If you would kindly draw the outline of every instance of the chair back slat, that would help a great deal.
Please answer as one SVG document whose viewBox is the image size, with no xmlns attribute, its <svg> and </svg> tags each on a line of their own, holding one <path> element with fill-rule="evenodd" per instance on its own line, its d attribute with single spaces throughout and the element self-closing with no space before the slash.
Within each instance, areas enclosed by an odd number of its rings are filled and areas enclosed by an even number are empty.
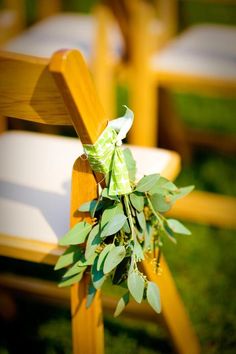
<svg viewBox="0 0 236 354">
<path fill-rule="evenodd" d="M 86 64 L 80 52 L 76 50 L 63 50 L 55 53 L 52 58 L 50 64 L 50 69 L 54 76 L 69 112 L 75 128 L 83 143 L 92 144 L 94 143 L 105 128 L 108 121 L 92 80 Z"/>
<path fill-rule="evenodd" d="M 12 53 L 0 52 L 0 114 L 4 116 L 23 119 L 41 123 L 56 125 L 71 125 L 72 123 L 60 93 L 53 77 L 48 68 L 48 60 Z"/>
</svg>

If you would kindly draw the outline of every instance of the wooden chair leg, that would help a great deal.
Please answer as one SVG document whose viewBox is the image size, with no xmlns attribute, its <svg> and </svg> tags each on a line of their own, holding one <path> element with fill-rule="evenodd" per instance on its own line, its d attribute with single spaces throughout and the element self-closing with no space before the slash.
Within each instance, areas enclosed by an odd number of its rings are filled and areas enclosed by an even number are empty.
<svg viewBox="0 0 236 354">
<path fill-rule="evenodd" d="M 86 308 L 86 304 L 87 288 L 89 280 L 88 275 L 85 275 L 82 281 L 78 284 L 76 284 L 71 287 L 71 302 L 72 324 L 73 354 L 104 354 L 104 333 L 102 317 L 101 297 L 99 291 L 89 309 Z M 82 203 L 97 197 L 97 183 L 94 176 L 91 171 L 87 160 L 85 160 L 85 156 L 80 157 L 82 158 L 77 159 L 74 165 L 72 174 L 71 211 L 71 227 L 81 219 L 82 215 L 78 212 L 78 208 Z M 89 216 L 85 219 L 89 220 Z"/>
<path fill-rule="evenodd" d="M 151 260 L 147 260 L 143 261 L 142 265 L 144 273 L 146 274 L 149 280 L 155 282 L 159 286 L 161 295 L 162 313 L 163 320 L 166 326 L 173 344 L 176 349 L 177 353 L 182 354 L 200 354 L 200 346 L 198 340 L 186 311 L 183 303 L 177 290 L 172 276 L 164 257 L 162 257 L 161 263 L 161 267 L 163 272 L 161 276 L 155 273 Z"/>
</svg>

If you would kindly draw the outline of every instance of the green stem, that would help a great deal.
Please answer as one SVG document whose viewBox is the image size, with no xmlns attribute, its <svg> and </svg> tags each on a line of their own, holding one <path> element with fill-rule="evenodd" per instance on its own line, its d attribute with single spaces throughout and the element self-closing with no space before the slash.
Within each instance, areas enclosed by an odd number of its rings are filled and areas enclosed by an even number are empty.
<svg viewBox="0 0 236 354">
<path fill-rule="evenodd" d="M 156 212 L 148 195 L 146 193 L 146 197 L 150 208 L 154 215 L 160 223 L 160 218 L 162 222 L 163 218 L 164 220 L 163 216 Z"/>
<path fill-rule="evenodd" d="M 131 235 L 133 240 L 135 237 L 134 225 L 131 212 L 129 204 L 128 196 L 126 195 L 124 195 L 124 202 L 126 211 L 130 226 L 131 230 Z"/>
</svg>

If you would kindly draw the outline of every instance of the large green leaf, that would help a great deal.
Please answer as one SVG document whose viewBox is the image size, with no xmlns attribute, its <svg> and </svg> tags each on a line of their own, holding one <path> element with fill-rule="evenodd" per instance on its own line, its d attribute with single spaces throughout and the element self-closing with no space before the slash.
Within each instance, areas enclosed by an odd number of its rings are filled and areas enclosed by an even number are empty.
<svg viewBox="0 0 236 354">
<path fill-rule="evenodd" d="M 139 181 L 136 187 L 136 191 L 141 192 L 147 192 L 153 187 L 160 177 L 160 175 L 158 174 L 150 174 L 152 175 L 145 176 Z"/>
<path fill-rule="evenodd" d="M 115 215 L 124 213 L 123 212 L 123 208 L 121 203 L 118 203 L 114 205 L 110 207 L 109 207 L 105 210 L 104 211 L 102 215 L 101 222 L 101 229 L 102 229 L 107 225 L 109 221 L 113 219 Z"/>
<path fill-rule="evenodd" d="M 165 220 L 163 224 L 163 229 L 160 231 L 165 235 L 174 243 L 175 243 L 176 245 L 177 241 L 175 237 L 174 233 L 170 227 L 169 226 L 166 220 Z"/>
<path fill-rule="evenodd" d="M 108 253 L 108 254 L 105 260 L 104 266 L 103 269 L 104 273 L 106 274 L 112 271 L 124 258 L 126 254 L 126 250 L 124 246 L 118 246 L 114 248 Z"/>
<path fill-rule="evenodd" d="M 139 212 L 141 212 L 143 210 L 144 206 L 144 197 L 142 193 L 138 192 L 134 192 L 130 194 L 129 197 L 133 207 Z"/>
<path fill-rule="evenodd" d="M 136 214 L 138 221 L 138 223 L 142 230 L 145 231 L 146 229 L 146 222 L 145 217 L 143 212 L 137 212 Z"/>
<path fill-rule="evenodd" d="M 71 268 L 67 270 L 63 276 L 63 278 L 67 278 L 80 273 L 83 273 L 87 267 L 88 266 L 79 266 L 79 262 L 81 261 L 79 261 L 75 263 Z"/>
<path fill-rule="evenodd" d="M 127 282 L 129 291 L 135 300 L 139 303 L 141 303 L 143 296 L 145 284 L 145 282 L 143 278 L 140 274 L 139 272 L 133 271 L 129 273 Z"/>
<path fill-rule="evenodd" d="M 129 301 L 129 292 L 128 292 L 122 296 L 118 302 L 114 313 L 114 317 L 116 317 L 120 315 L 128 303 Z"/>
<path fill-rule="evenodd" d="M 86 238 L 90 231 L 92 227 L 92 225 L 84 221 L 77 223 L 73 228 L 69 230 L 67 234 L 62 237 L 59 242 L 60 245 L 69 245 L 80 244 L 85 242 Z"/>
<path fill-rule="evenodd" d="M 158 313 L 162 312 L 161 311 L 160 293 L 158 286 L 157 287 L 156 283 L 152 282 L 149 281 L 147 287 L 147 300 L 151 307 Z"/>
<path fill-rule="evenodd" d="M 150 196 L 150 198 L 151 202 L 155 211 L 162 212 L 166 212 L 170 209 L 172 205 L 170 199 L 167 197 L 163 195 L 159 194 L 154 194 Z"/>
<path fill-rule="evenodd" d="M 125 160 L 129 175 L 129 179 L 134 182 L 136 178 L 137 167 L 136 166 L 136 162 L 133 157 L 131 150 L 128 148 L 127 148 L 123 150 L 123 152 Z"/>
<path fill-rule="evenodd" d="M 156 194 L 156 193 L 160 194 L 164 194 L 167 192 L 171 192 L 176 191 L 178 190 L 175 184 L 171 182 L 167 179 L 161 176 L 155 184 L 151 189 L 149 192 L 149 194 Z"/>
<path fill-rule="evenodd" d="M 105 259 L 107 255 L 107 254 L 116 246 L 112 243 L 105 246 L 105 247 L 99 255 L 97 265 L 97 270 L 99 270 L 101 268 L 102 264 Z"/>
<path fill-rule="evenodd" d="M 73 246 L 69 246 L 66 250 L 59 258 L 54 268 L 55 270 L 59 270 L 60 269 L 68 266 L 75 262 L 81 258 L 83 254 L 81 248 L 76 245 L 71 245 Z"/>
<path fill-rule="evenodd" d="M 101 237 L 103 238 L 114 234 L 118 232 L 123 226 L 127 218 L 124 214 L 117 214 L 105 225 L 101 232 Z"/>
<path fill-rule="evenodd" d="M 101 242 L 100 231 L 100 227 L 98 223 L 97 225 L 93 227 L 91 231 L 87 240 L 85 253 L 85 257 L 87 260 L 91 257 L 94 256 L 96 250 L 98 246 Z"/>
<path fill-rule="evenodd" d="M 60 282 L 58 286 L 60 287 L 64 287 L 69 286 L 80 281 L 82 279 L 84 272 L 81 272 L 77 274 L 69 277 L 63 278 L 61 282 Z"/>
<path fill-rule="evenodd" d="M 168 219 L 167 221 L 168 225 L 171 229 L 173 231 L 178 234 L 189 235 L 191 235 L 191 233 L 182 223 L 177 220 L 173 219 Z"/>
<path fill-rule="evenodd" d="M 103 273 L 103 270 L 97 270 L 98 256 L 95 260 L 94 264 L 92 265 L 91 272 L 91 276 L 93 284 L 93 285 L 96 289 L 100 289 L 105 281 L 107 276 Z"/>
</svg>

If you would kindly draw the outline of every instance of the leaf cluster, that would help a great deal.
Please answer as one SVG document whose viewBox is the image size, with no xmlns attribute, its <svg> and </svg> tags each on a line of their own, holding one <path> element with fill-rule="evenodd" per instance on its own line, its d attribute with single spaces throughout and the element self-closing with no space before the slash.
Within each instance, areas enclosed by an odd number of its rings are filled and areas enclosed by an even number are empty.
<svg viewBox="0 0 236 354">
<path fill-rule="evenodd" d="M 150 253 L 153 257 L 154 271 L 158 272 L 162 245 L 165 237 L 176 243 L 176 234 L 189 235 L 190 231 L 182 224 L 178 220 L 166 218 L 163 214 L 171 208 L 175 201 L 192 191 L 193 186 L 183 188 L 179 188 L 173 183 L 158 174 L 144 176 L 139 182 L 135 184 L 136 165 L 129 150 L 126 150 L 125 156 L 133 192 L 127 195 L 109 196 L 107 187 L 102 190 L 97 200 L 89 201 L 80 206 L 79 210 L 83 212 L 90 212 L 92 223 L 90 224 L 84 221 L 78 223 L 60 240 L 60 244 L 68 247 L 64 253 L 58 260 L 55 269 L 67 268 L 59 285 L 62 287 L 71 285 L 81 280 L 85 272 L 90 272 L 90 281 L 87 299 L 87 308 L 91 304 L 98 289 L 101 289 L 105 281 L 109 280 L 114 285 L 121 286 L 124 290 L 124 294 L 118 302 L 114 316 L 118 316 L 128 303 L 131 296 L 139 303 L 146 299 L 150 305 L 158 314 L 161 310 L 160 293 L 157 284 L 148 280 L 140 269 L 140 262 L 145 259 L 145 254 Z"/>
</svg>

